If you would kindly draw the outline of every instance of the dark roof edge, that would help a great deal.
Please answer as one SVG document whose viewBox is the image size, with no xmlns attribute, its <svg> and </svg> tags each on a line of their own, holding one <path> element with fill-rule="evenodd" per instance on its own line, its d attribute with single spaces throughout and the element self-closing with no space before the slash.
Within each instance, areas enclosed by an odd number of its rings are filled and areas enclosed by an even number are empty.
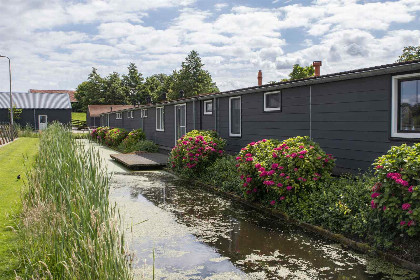
<svg viewBox="0 0 420 280">
<path fill-rule="evenodd" d="M 321 76 L 277 83 L 238 89 L 216 93 L 204 94 L 196 96 L 157 103 L 153 104 L 142 105 L 136 108 L 132 108 L 131 110 L 136 109 L 148 108 L 165 105 L 179 104 L 195 100 L 203 100 L 229 96 L 233 96 L 251 93 L 272 91 L 295 87 L 306 86 L 323 83 L 360 78 L 379 75 L 420 70 L 420 60 L 389 64 L 366 68 L 364 68 L 348 71 L 323 75 Z M 120 111 L 126 111 L 125 109 Z M 119 111 L 113 111 L 114 113 Z"/>
</svg>

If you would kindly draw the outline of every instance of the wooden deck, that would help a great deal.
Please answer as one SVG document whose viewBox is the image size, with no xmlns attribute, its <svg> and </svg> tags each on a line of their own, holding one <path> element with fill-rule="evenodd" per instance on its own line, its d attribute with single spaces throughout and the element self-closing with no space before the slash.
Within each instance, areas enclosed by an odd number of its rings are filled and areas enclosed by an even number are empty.
<svg viewBox="0 0 420 280">
<path fill-rule="evenodd" d="M 168 155 L 163 154 L 159 153 L 142 153 L 140 154 L 111 154 L 110 157 L 130 169 L 135 170 L 146 169 L 157 168 L 161 168 L 166 166 L 168 159 Z"/>
</svg>

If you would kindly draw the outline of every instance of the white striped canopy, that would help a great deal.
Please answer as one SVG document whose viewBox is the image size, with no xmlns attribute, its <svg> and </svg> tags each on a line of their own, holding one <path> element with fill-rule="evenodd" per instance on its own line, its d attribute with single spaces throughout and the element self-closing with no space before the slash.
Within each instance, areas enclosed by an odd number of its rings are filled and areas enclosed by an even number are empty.
<svg viewBox="0 0 420 280">
<path fill-rule="evenodd" d="M 38 93 L 16 92 L 12 92 L 13 105 L 19 109 L 71 109 L 71 105 L 69 95 L 66 93 Z M 10 96 L 9 92 L 0 92 L 0 109 L 5 109 L 10 108 Z"/>
</svg>

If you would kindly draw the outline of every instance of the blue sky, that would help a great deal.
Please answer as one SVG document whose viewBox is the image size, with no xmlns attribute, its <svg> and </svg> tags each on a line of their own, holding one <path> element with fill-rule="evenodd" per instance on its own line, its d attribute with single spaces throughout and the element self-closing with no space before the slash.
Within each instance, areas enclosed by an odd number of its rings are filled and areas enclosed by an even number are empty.
<svg viewBox="0 0 420 280">
<path fill-rule="evenodd" d="M 188 53 L 193 49 L 199 52 L 207 69 L 221 90 L 225 90 L 256 85 L 258 69 L 263 70 L 263 82 L 278 81 L 286 77 L 294 64 L 309 65 L 315 60 L 324 61 L 320 73 L 324 74 L 395 62 L 405 45 L 420 45 L 420 0 L 375 1 L 335 0 L 294 1 L 266 0 L 253 1 L 247 0 L 226 1 L 182 0 L 117 0 L 85 1 L 47 0 L 21 0 L 11 1 L 0 0 L 2 15 L 0 19 L 0 53 L 12 58 L 13 91 L 26 91 L 30 89 L 74 89 L 87 78 L 93 66 L 104 76 L 112 72 L 126 73 L 126 68 L 130 62 L 134 62 L 145 76 L 160 73 L 170 74 L 172 70 L 178 68 Z M 8 91 L 7 59 L 0 59 L 0 91 Z"/>
</svg>

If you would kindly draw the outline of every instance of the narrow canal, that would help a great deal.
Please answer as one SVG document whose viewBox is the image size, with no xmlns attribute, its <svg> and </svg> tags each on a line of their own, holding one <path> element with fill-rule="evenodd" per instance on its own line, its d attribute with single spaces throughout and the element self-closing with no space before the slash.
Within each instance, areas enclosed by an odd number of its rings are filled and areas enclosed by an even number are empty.
<svg viewBox="0 0 420 280">
<path fill-rule="evenodd" d="M 156 279 L 353 279 L 420 279 L 417 274 L 397 267 L 379 259 L 344 249 L 338 244 L 305 231 L 298 227 L 264 215 L 239 203 L 223 197 L 208 190 L 183 182 L 165 171 L 130 172 L 111 160 L 108 155 L 116 152 L 86 141 L 86 145 L 93 145 L 97 147 L 109 171 L 112 175 L 110 196 L 111 202 L 117 204 L 126 233 L 126 240 L 135 257 L 133 265 L 136 279 L 152 279 L 153 271 Z"/>
<path fill-rule="evenodd" d="M 203 188 L 186 184 L 172 175 L 162 171 L 148 172 L 118 173 L 113 176 L 111 198 L 119 205 L 128 225 L 128 238 L 137 259 L 136 272 L 139 277 L 149 277 L 152 270 L 154 250 L 155 260 L 154 266 L 157 279 L 379 279 L 417 279 L 414 273 L 395 267 L 389 263 L 344 249 L 339 245 L 277 219 L 270 218 L 237 202 L 232 201 Z"/>
</svg>

